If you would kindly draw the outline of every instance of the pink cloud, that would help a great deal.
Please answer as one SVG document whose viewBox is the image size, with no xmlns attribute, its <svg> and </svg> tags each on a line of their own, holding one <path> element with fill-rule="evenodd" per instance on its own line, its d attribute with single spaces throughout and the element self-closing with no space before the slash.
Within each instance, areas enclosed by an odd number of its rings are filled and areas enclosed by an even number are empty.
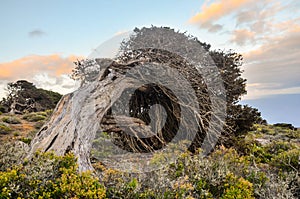
<svg viewBox="0 0 300 199">
<path fill-rule="evenodd" d="M 13 61 L 4 63 L 0 63 L 0 79 L 5 80 L 13 81 L 17 79 L 31 79 L 35 75 L 42 73 L 46 73 L 52 76 L 59 76 L 63 74 L 70 74 L 74 66 L 73 62 L 80 57 L 76 56 L 63 57 L 57 54 L 49 55 L 44 56 L 36 55 L 27 56 Z"/>
<path fill-rule="evenodd" d="M 202 7 L 201 12 L 198 13 L 192 17 L 189 21 L 191 23 L 201 23 L 199 24 L 206 23 L 210 23 L 223 17 L 227 15 L 244 6 L 253 1 L 254 0 L 219 0 L 221 1 L 216 1 L 212 3 L 208 6 L 204 4 Z"/>
</svg>

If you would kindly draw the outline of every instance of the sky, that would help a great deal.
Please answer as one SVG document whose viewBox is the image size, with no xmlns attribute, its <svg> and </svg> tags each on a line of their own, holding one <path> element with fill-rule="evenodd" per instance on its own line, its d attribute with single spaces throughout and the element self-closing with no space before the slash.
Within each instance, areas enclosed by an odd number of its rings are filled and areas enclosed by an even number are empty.
<svg viewBox="0 0 300 199">
<path fill-rule="evenodd" d="M 116 36 L 131 31 L 136 27 L 163 26 L 168 26 L 195 36 L 201 41 L 210 43 L 213 49 L 227 50 L 232 49 L 244 56 L 243 77 L 247 79 L 247 95 L 243 96 L 241 103 L 250 105 L 257 108 L 262 112 L 262 116 L 270 123 L 285 122 L 300 127 L 300 0 L 191 0 L 187 1 L 179 0 L 151 0 L 72 1 L 68 0 L 60 1 L 56 0 L 48 1 L 28 0 L 24 1 L 8 0 L 0 0 L 0 97 L 5 96 L 5 88 L 7 83 L 21 79 L 25 79 L 32 82 L 38 87 L 55 91 L 65 94 L 74 91 L 78 85 L 68 77 L 74 67 L 73 61 L 85 58 L 92 54 L 99 45 Z"/>
</svg>

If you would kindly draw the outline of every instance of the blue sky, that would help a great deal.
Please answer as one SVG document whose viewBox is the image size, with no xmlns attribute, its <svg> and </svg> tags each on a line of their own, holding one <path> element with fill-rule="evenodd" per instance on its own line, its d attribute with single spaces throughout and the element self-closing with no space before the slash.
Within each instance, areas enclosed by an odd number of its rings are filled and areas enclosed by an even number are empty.
<svg viewBox="0 0 300 199">
<path fill-rule="evenodd" d="M 132 30 L 136 27 L 148 26 L 152 24 L 158 26 L 169 26 L 182 31 L 187 31 L 201 40 L 210 43 L 214 49 L 232 49 L 243 54 L 245 60 L 243 76 L 248 79 L 248 94 L 243 97 L 243 102 L 259 108 L 270 123 L 281 122 L 290 122 L 300 127 L 300 58 L 300 5 L 298 0 L 263 0 L 259 1 L 251 0 L 192 0 L 188 1 L 178 0 L 166 0 L 162 1 L 154 0 L 142 0 L 82 1 L 45 1 L 29 0 L 25 1 L 7 0 L 0 0 L 0 45 L 0 97 L 6 93 L 2 90 L 8 82 L 20 79 L 26 79 L 33 82 L 38 86 L 64 93 L 71 92 L 77 85 L 67 77 L 73 66 L 72 62 L 79 57 L 83 58 L 88 56 L 97 46 L 116 35 Z M 279 108 L 284 101 L 288 102 L 284 109 Z"/>
</svg>

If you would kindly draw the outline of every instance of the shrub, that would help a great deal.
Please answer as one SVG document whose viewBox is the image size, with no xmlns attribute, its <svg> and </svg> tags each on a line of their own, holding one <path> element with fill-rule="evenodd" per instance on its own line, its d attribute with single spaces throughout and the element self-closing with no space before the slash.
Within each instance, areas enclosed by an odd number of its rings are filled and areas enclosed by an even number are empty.
<svg viewBox="0 0 300 199">
<path fill-rule="evenodd" d="M 0 191 L 1 189 L 0 198 L 78 198 L 105 198 L 105 188 L 99 183 L 98 179 L 92 176 L 90 172 L 77 173 L 76 160 L 72 154 L 68 154 L 62 157 L 55 156 L 51 153 L 37 153 L 30 161 L 26 161 L 20 165 L 7 170 L 0 172 Z"/>
<path fill-rule="evenodd" d="M 293 149 L 297 148 L 296 144 L 290 143 L 292 142 L 280 141 L 274 141 L 269 144 L 265 146 L 265 148 L 268 152 L 274 156 L 274 155 L 278 155 L 280 153 L 291 150 L 292 149 Z"/>
<path fill-rule="evenodd" d="M 30 144 L 32 139 L 30 138 L 23 137 L 19 139 L 21 140 L 20 141 L 24 142 L 24 143 L 29 145 Z"/>
<path fill-rule="evenodd" d="M 282 170 L 287 171 L 293 171 L 291 170 L 299 171 L 300 167 L 299 163 L 300 157 L 300 150 L 298 149 L 292 149 L 292 150 L 281 152 L 283 153 L 280 153 L 273 158 L 272 157 L 271 165 L 272 165 Z"/>
<path fill-rule="evenodd" d="M 19 197 L 24 198 L 36 198 L 40 197 L 47 198 L 119 198 L 197 198 L 204 199 L 221 198 L 225 199 L 236 198 L 295 198 L 300 191 L 299 186 L 300 182 L 297 178 L 299 168 L 294 166 L 285 168 L 286 163 L 297 162 L 295 158 L 300 155 L 296 145 L 291 146 L 288 151 L 279 152 L 284 148 L 286 143 L 281 144 L 277 147 L 275 143 L 265 146 L 260 146 L 260 150 L 276 149 L 269 164 L 255 163 L 255 159 L 249 156 L 242 156 L 238 154 L 236 150 L 222 147 L 210 154 L 210 156 L 205 157 L 200 153 L 198 154 L 182 153 L 176 161 L 170 164 L 166 164 L 162 169 L 141 174 L 131 173 L 126 173 L 107 168 L 102 163 L 98 162 L 92 164 L 97 171 L 93 174 L 89 172 L 77 173 L 76 159 L 73 154 L 68 154 L 62 157 L 58 157 L 50 153 L 37 153 L 29 160 L 24 160 L 28 145 L 22 142 L 18 142 L 0 146 L 0 190 L 1 188 L 0 198 L 15 198 Z M 158 154 L 154 158 L 154 162 L 163 159 L 165 154 Z M 271 165 L 278 162 L 279 165 Z M 279 170 L 275 169 L 271 166 L 281 169 Z M 280 159 L 283 165 L 280 165 Z"/>
<path fill-rule="evenodd" d="M 48 115 L 46 116 L 51 116 L 53 112 L 53 109 L 49 109 L 44 112 Z"/>
<path fill-rule="evenodd" d="M 251 183 L 243 178 L 242 177 L 238 178 L 238 177 L 232 174 L 228 174 L 226 178 L 224 186 L 225 190 L 220 199 L 254 199 L 253 194 L 253 190 L 252 183 Z"/>
<path fill-rule="evenodd" d="M 299 197 L 298 198 L 300 191 L 300 181 L 297 182 L 298 174 L 297 172 L 288 172 L 283 175 L 278 175 L 274 173 L 269 173 L 268 176 L 269 180 L 267 181 L 266 185 L 257 190 L 256 193 L 255 197 L 261 199 L 272 199 L 276 198 L 281 199 L 287 198 L 292 199 L 298 199 Z"/>
<path fill-rule="evenodd" d="M 40 121 L 34 124 L 35 129 L 40 130 L 38 129 L 42 129 L 41 128 L 44 124 L 46 122 L 42 121 Z"/>
<path fill-rule="evenodd" d="M 25 156 L 28 149 L 28 147 L 25 143 L 21 142 L 8 142 L 0 145 L 0 171 L 5 171 L 10 168 L 11 168 L 16 165 L 21 164 Z"/>
<path fill-rule="evenodd" d="M 32 122 L 36 122 L 45 120 L 47 118 L 47 114 L 43 112 L 40 112 L 36 113 L 29 113 L 24 115 L 23 118 L 24 119 L 27 121 Z"/>
<path fill-rule="evenodd" d="M 16 137 L 20 135 L 20 132 L 18 131 L 16 131 L 12 134 Z"/>
<path fill-rule="evenodd" d="M 173 163 L 159 170 L 140 175 L 136 174 L 128 174 L 109 169 L 105 169 L 102 164 L 93 165 L 99 172 L 98 174 L 102 183 L 107 187 L 107 198 L 117 198 L 121 197 L 128 198 L 207 198 L 219 198 L 223 196 L 223 198 L 230 194 L 238 198 L 239 194 L 250 198 L 254 193 L 253 189 L 255 188 L 246 177 L 250 176 L 250 172 L 247 171 L 249 163 L 244 157 L 239 157 L 236 151 L 232 149 L 221 149 L 216 151 L 209 157 L 204 157 L 200 154 L 191 155 L 190 153 L 184 153 Z M 257 176 L 253 175 L 250 179 L 257 180 Z M 235 177 L 232 179 L 228 177 L 231 174 Z M 156 156 L 155 159 L 164 159 Z M 230 184 L 230 186 L 226 187 L 226 183 Z M 236 190 L 236 194 L 232 193 Z M 226 188 L 228 189 L 226 193 Z"/>
<path fill-rule="evenodd" d="M 272 154 L 267 151 L 265 147 L 257 144 L 254 144 L 250 152 L 251 159 L 252 159 L 257 163 L 267 163 L 271 160 L 273 156 Z"/>
<path fill-rule="evenodd" d="M 4 109 L 3 105 L 0 104 L 0 112 L 3 113 L 5 112 L 5 107 Z"/>
<path fill-rule="evenodd" d="M 21 122 L 22 121 L 18 118 L 13 116 L 6 116 L 2 118 L 2 121 L 9 124 L 20 124 Z"/>
<path fill-rule="evenodd" d="M 0 134 L 7 134 L 11 132 L 12 130 L 10 127 L 3 123 L 0 123 Z"/>
<path fill-rule="evenodd" d="M 292 130 L 296 130 L 296 129 L 292 124 L 282 123 L 275 123 L 277 124 L 272 125 L 276 127 L 280 127 L 287 128 Z"/>
</svg>

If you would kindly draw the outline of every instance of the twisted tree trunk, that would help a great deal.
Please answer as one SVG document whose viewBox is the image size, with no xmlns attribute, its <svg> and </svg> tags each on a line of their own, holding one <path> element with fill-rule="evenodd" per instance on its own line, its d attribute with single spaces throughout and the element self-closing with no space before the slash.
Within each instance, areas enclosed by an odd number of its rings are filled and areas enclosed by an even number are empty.
<svg viewBox="0 0 300 199">
<path fill-rule="evenodd" d="M 95 139 L 99 137 L 99 132 L 105 132 L 112 136 L 111 143 L 115 144 L 114 153 L 115 157 L 124 152 L 145 154 L 142 158 L 155 151 L 164 150 L 166 145 L 173 144 L 177 145 L 182 141 L 189 141 L 188 146 L 200 147 L 204 138 L 207 139 L 204 147 L 209 148 L 215 144 L 215 132 L 219 131 L 218 127 L 208 131 L 211 114 L 211 99 L 207 88 L 201 76 L 194 66 L 185 61 L 182 57 L 163 50 L 156 50 L 146 49 L 129 55 L 125 61 L 111 62 L 99 72 L 98 78 L 94 81 L 81 87 L 72 93 L 64 96 L 60 101 L 49 121 L 45 124 L 32 141 L 29 157 L 39 150 L 44 152 L 53 151 L 58 155 L 63 155 L 71 151 L 78 159 L 79 171 L 92 170 L 91 153 Z M 156 105 L 163 106 L 165 113 L 158 108 L 151 109 Z M 105 142 L 95 150 L 106 148 Z M 124 97 L 129 100 L 123 101 Z M 170 154 L 174 153 L 171 148 Z"/>
<path fill-rule="evenodd" d="M 81 87 L 72 93 L 65 95 L 60 101 L 54 111 L 50 119 L 41 129 L 31 143 L 31 148 L 29 153 L 29 157 L 33 155 L 38 150 L 43 152 L 54 151 L 56 155 L 63 155 L 69 152 L 73 152 L 78 159 L 79 169 L 80 171 L 89 170 L 93 170 L 90 158 L 90 152 L 95 134 L 100 130 L 100 122 L 103 120 L 102 131 L 111 131 L 118 132 L 118 127 L 114 125 L 114 120 L 108 118 L 109 116 L 105 117 L 114 102 L 118 99 L 125 89 L 130 89 L 133 85 L 135 80 L 124 76 L 120 73 L 112 73 L 106 68 L 100 71 L 98 79 L 88 84 Z M 148 134 L 153 134 L 147 125 L 141 120 L 137 118 L 133 119 L 129 117 L 124 116 L 117 119 L 126 126 L 130 124 L 133 132 L 136 132 Z M 118 64 L 114 62 L 110 65 L 112 66 L 117 65 L 119 69 L 124 68 L 133 67 L 135 63 L 131 62 L 125 65 Z"/>
</svg>

